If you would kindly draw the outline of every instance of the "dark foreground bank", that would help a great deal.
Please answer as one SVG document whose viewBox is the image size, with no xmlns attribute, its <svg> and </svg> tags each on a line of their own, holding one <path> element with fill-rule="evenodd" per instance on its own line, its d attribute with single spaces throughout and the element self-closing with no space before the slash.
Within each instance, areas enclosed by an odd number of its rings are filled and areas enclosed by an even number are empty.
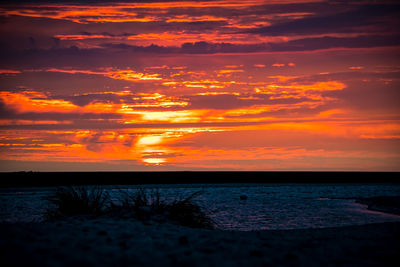
<svg viewBox="0 0 400 267">
<path fill-rule="evenodd" d="M 167 221 L 151 220 L 138 220 L 134 217 L 108 216 L 67 216 L 57 220 L 33 223 L 0 223 L 0 266 L 266 266 L 331 266 L 335 265 L 358 266 L 397 266 L 400 247 L 400 223 L 396 222 L 318 229 L 258 231 L 248 232 L 212 230 L 201 228 L 191 228 Z M 384 208 L 386 212 L 395 213 L 398 209 L 399 197 L 362 198 L 357 201 L 369 201 L 368 208 L 375 210 Z"/>
<path fill-rule="evenodd" d="M 389 183 L 399 183 L 399 172 L 334 172 L 268 171 L 179 171 L 167 171 L 165 172 L 18 172 L 0 173 L 0 187 L 41 186 L 91 185 L 124 185 L 147 184 L 193 184 L 198 183 L 202 184 L 207 183 Z"/>
<path fill-rule="evenodd" d="M 326 266 L 336 265 L 359 266 L 396 266 L 400 249 L 400 223 L 386 223 L 336 228 L 295 230 L 243 232 L 197 229 L 169 224 L 146 224 L 137 221 L 106 218 L 90 220 L 80 220 L 75 218 L 56 222 L 4 224 L 0 224 L 0 265 L 5 266 L 130 266 L 260 266 L 264 265 L 279 266 L 285 265 L 300 266 Z"/>
</svg>

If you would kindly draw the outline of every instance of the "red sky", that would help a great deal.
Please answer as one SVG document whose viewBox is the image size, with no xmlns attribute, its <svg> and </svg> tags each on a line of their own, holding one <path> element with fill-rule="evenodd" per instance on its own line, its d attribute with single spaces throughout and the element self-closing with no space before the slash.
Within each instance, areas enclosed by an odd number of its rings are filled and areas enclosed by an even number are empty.
<svg viewBox="0 0 400 267">
<path fill-rule="evenodd" d="M 0 171 L 33 171 L 195 170 L 333 170 L 400 171 L 400 31 L 400 5 L 393 1 L 256 1 L 149 1 L 124 2 L 90 1 L 16 1 L 0 4 Z"/>
</svg>

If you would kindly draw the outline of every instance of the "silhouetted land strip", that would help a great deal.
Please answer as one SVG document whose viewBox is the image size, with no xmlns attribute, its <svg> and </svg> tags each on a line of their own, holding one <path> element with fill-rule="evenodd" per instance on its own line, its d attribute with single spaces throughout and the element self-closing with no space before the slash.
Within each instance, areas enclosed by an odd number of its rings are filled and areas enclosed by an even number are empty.
<svg viewBox="0 0 400 267">
<path fill-rule="evenodd" d="M 78 185 L 126 185 L 149 184 L 182 184 L 205 183 L 307 183 L 399 183 L 399 172 L 290 172 L 278 171 L 274 172 L 218 171 L 167 171 L 165 172 L 20 172 L 0 173 L 0 186 L 4 187 L 19 186 L 55 186 Z"/>
</svg>

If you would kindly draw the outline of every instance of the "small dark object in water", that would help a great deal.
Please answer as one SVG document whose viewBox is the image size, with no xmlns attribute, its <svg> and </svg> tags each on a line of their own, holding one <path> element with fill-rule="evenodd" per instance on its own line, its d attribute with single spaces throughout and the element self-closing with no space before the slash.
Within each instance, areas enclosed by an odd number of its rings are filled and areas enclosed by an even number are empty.
<svg viewBox="0 0 400 267">
<path fill-rule="evenodd" d="M 240 195 L 240 200 L 247 200 L 248 199 L 247 195 Z"/>
<path fill-rule="evenodd" d="M 179 244 L 184 245 L 188 245 L 189 242 L 187 237 L 185 236 L 181 236 L 180 238 L 179 236 L 178 242 L 179 240 Z"/>
</svg>

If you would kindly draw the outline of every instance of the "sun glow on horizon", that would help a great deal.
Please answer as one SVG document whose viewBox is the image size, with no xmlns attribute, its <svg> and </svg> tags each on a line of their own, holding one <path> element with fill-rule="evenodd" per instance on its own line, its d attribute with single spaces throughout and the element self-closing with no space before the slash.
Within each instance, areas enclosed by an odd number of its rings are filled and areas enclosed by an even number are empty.
<svg viewBox="0 0 400 267">
<path fill-rule="evenodd" d="M 102 163 L 123 170 L 217 170 L 400 170 L 400 141 L 399 98 L 400 74 L 397 18 L 400 14 L 393 3 L 361 3 L 357 1 L 327 5 L 324 1 L 304 0 L 266 1 L 218 1 L 153 1 L 133 3 L 100 3 L 93 5 L 84 1 L 79 5 L 67 1 L 0 5 L 2 44 L 2 59 L 0 70 L 0 170 L 47 169 L 54 162 L 68 166 L 79 164 L 91 171 Z"/>
</svg>

